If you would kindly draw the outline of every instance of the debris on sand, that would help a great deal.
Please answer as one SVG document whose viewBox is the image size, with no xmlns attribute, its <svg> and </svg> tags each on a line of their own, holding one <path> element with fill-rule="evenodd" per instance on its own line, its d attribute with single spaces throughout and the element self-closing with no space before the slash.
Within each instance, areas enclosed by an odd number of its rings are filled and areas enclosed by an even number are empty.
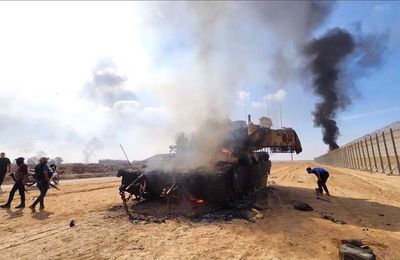
<svg viewBox="0 0 400 260">
<path fill-rule="evenodd" d="M 255 208 L 251 208 L 250 210 L 254 213 L 255 213 L 255 217 L 254 215 L 253 220 L 262 219 L 264 218 L 264 214 L 259 210 Z"/>
<path fill-rule="evenodd" d="M 71 220 L 69 224 L 70 227 L 74 227 L 75 225 L 75 221 L 73 220 Z"/>
<path fill-rule="evenodd" d="M 347 223 L 343 221 L 335 218 L 333 216 L 326 214 L 320 213 L 322 219 L 326 219 L 331 221 L 337 224 L 345 224 Z"/>
<path fill-rule="evenodd" d="M 129 216 L 129 220 L 133 223 L 135 224 L 140 223 L 148 224 L 153 223 L 159 224 L 167 222 L 166 221 L 166 217 L 162 218 L 158 218 L 150 216 L 146 216 L 139 214 L 131 214 L 131 216 Z"/>
<path fill-rule="evenodd" d="M 345 239 L 340 241 L 342 242 L 340 243 L 345 244 L 349 244 L 359 247 L 363 246 L 363 244 L 361 240 L 357 239 Z"/>
<path fill-rule="evenodd" d="M 367 245 L 363 245 L 362 241 L 357 239 L 351 239 L 349 240 L 341 240 L 342 244 L 339 249 L 339 253 L 340 257 L 341 260 L 351 259 L 364 260 L 375 260 L 376 258 L 375 254 L 374 253 Z"/>
<path fill-rule="evenodd" d="M 316 199 L 331 203 L 332 203 L 330 200 L 323 198 L 319 196 L 317 196 Z"/>
<path fill-rule="evenodd" d="M 191 220 L 195 222 L 206 222 L 225 221 L 230 221 L 234 219 L 242 219 L 246 220 L 250 222 L 254 222 L 255 221 L 246 214 L 242 212 L 230 212 L 232 213 L 212 214 L 210 213 L 202 215 L 194 215 L 190 217 Z"/>
<path fill-rule="evenodd" d="M 264 215 L 260 213 L 261 214 L 256 214 L 254 218 L 257 219 L 263 219 Z"/>
<path fill-rule="evenodd" d="M 309 205 L 306 203 L 302 202 L 298 202 L 294 204 L 294 208 L 301 211 L 313 211 L 313 208 Z"/>
<path fill-rule="evenodd" d="M 262 214 L 259 210 L 255 208 L 251 208 L 251 212 L 252 211 L 257 214 Z"/>
</svg>

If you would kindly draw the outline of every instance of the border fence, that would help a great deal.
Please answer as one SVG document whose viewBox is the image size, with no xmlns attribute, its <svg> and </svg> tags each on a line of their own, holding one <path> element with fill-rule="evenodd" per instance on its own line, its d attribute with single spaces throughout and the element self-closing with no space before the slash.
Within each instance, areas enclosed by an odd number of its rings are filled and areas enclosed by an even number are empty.
<svg viewBox="0 0 400 260">
<path fill-rule="evenodd" d="M 336 166 L 372 172 L 377 172 L 392 175 L 400 175 L 400 165 L 399 161 L 400 143 L 400 121 L 397 122 L 368 134 L 349 143 L 314 159 L 316 162 Z"/>
</svg>

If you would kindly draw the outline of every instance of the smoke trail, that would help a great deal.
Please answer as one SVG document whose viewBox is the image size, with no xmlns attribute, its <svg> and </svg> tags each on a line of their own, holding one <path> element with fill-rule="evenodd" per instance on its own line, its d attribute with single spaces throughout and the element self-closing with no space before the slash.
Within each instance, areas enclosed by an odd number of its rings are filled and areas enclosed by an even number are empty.
<svg viewBox="0 0 400 260">
<path fill-rule="evenodd" d="M 99 61 L 96 68 L 93 72 L 93 77 L 91 81 L 86 83 L 86 84 L 82 90 L 82 96 L 97 103 L 103 104 L 104 106 L 113 107 L 114 104 L 121 100 L 126 101 L 136 101 L 137 98 L 135 94 L 129 90 L 125 89 L 123 85 L 127 79 L 126 77 L 117 73 L 115 64 L 109 59 L 106 59 Z"/>
<path fill-rule="evenodd" d="M 330 150 L 338 148 L 338 145 L 336 141 L 339 134 L 339 129 L 335 120 L 338 108 L 345 108 L 351 101 L 346 97 L 346 88 L 340 84 L 339 79 L 342 67 L 340 66 L 345 59 L 353 52 L 355 45 L 353 38 L 346 30 L 336 28 L 329 31 L 320 38 L 312 40 L 305 48 L 305 54 L 312 57 L 309 66 L 314 75 L 313 82 L 313 87 L 314 93 L 321 97 L 321 102 L 317 103 L 313 112 L 315 126 L 322 127 L 323 142 L 329 145 Z"/>
<path fill-rule="evenodd" d="M 101 140 L 96 137 L 93 137 L 93 138 L 89 140 L 82 152 L 83 152 L 84 156 L 84 160 L 87 164 L 88 163 L 95 159 L 96 155 L 96 151 L 102 148 L 103 146 Z"/>
<path fill-rule="evenodd" d="M 352 97 L 351 92 L 354 80 L 367 76 L 371 70 L 380 66 L 383 62 L 384 54 L 386 50 L 389 37 L 389 33 L 372 33 L 364 34 L 361 30 L 361 26 L 351 34 L 343 28 L 335 28 L 328 31 L 322 36 L 307 43 L 304 49 L 303 54 L 308 58 L 308 62 L 307 66 L 313 75 L 312 91 L 322 99 L 316 104 L 313 113 L 315 126 L 322 128 L 323 142 L 328 145 L 330 150 L 338 148 L 337 139 L 340 133 L 336 120 L 337 113 L 339 109 L 346 109 L 352 102 Z"/>
</svg>

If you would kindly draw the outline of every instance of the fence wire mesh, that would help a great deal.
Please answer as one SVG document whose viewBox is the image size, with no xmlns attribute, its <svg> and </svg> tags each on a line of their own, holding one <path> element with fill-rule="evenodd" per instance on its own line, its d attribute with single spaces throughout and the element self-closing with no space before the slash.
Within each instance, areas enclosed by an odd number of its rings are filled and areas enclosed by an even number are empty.
<svg viewBox="0 0 400 260">
<path fill-rule="evenodd" d="M 400 175 L 399 155 L 400 149 L 400 121 L 397 122 L 368 134 L 349 143 L 314 159 L 316 162 L 336 166 L 372 172 L 384 173 L 390 175 Z"/>
</svg>

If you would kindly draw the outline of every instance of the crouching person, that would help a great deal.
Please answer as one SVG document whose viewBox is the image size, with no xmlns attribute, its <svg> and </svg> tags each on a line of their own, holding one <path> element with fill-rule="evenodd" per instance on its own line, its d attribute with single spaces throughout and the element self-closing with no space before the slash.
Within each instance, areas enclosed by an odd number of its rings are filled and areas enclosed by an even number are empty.
<svg viewBox="0 0 400 260">
<path fill-rule="evenodd" d="M 21 203 L 15 208 L 24 208 L 25 206 L 25 185 L 27 181 L 28 175 L 28 170 L 27 166 L 24 162 L 24 157 L 20 157 L 16 159 L 16 163 L 18 167 L 16 172 L 11 174 L 13 178 L 15 182 L 15 183 L 10 192 L 8 200 L 6 204 L 0 206 L 2 208 L 9 208 L 11 207 L 11 203 L 14 197 L 16 191 L 18 190 L 21 198 Z"/>
<path fill-rule="evenodd" d="M 326 184 L 326 183 L 329 177 L 329 175 L 328 171 L 323 168 L 311 168 L 309 167 L 305 170 L 309 173 L 307 174 L 315 174 L 317 178 L 318 192 L 318 193 L 322 195 L 323 194 L 323 190 L 325 190 L 326 193 L 329 197 L 330 195 L 329 191 Z"/>
<path fill-rule="evenodd" d="M 47 166 L 48 158 L 44 157 L 43 157 L 41 158 L 40 159 L 39 164 L 35 166 L 35 178 L 37 182 L 37 187 L 39 188 L 40 194 L 29 208 L 34 212 L 36 211 L 36 206 L 39 202 L 40 204 L 40 208 L 38 209 L 42 210 L 45 208 L 44 203 L 44 197 L 45 197 L 50 185 L 50 179 L 49 174 L 51 171 L 48 165 Z"/>
</svg>

